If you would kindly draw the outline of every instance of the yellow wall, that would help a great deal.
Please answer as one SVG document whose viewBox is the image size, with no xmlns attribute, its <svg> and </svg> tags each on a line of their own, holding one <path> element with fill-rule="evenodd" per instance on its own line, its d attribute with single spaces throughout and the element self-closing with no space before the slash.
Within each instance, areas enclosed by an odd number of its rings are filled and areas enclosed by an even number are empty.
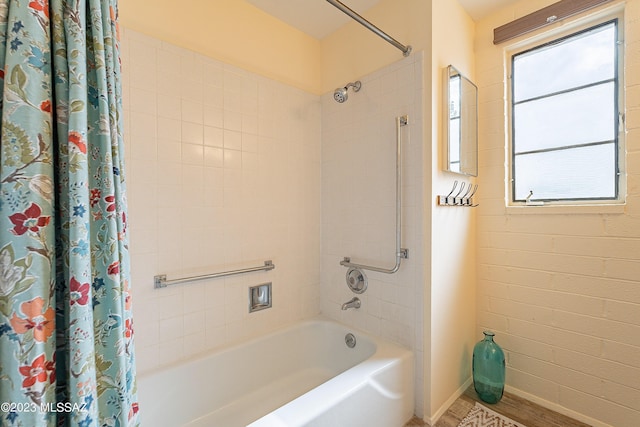
<svg viewBox="0 0 640 427">
<path fill-rule="evenodd" d="M 322 58 L 322 86 L 323 92 L 327 92 L 403 58 L 401 51 L 353 20 L 322 40 L 321 44 Z M 414 52 L 430 49 L 431 40 L 430 27 L 430 17 L 431 13 L 429 3 L 422 0 L 384 0 L 362 14 L 364 17 L 401 43 L 405 45 L 411 45 Z"/>
<path fill-rule="evenodd" d="M 320 41 L 280 21 L 242 0 L 182 0 L 178 2 L 167 0 L 124 0 L 119 3 L 119 17 L 122 25 L 137 31 L 246 69 L 319 95 L 321 90 Z"/>
<path fill-rule="evenodd" d="M 435 421 L 470 382 L 473 347 L 480 337 L 475 336 L 475 262 L 475 209 L 443 207 L 435 206 L 436 195 L 449 193 L 454 180 L 470 183 L 474 178 L 442 171 L 442 166 L 445 153 L 443 138 L 443 121 L 448 111 L 444 112 L 443 95 L 444 69 L 451 64 L 470 80 L 475 81 L 475 61 L 473 45 L 475 34 L 475 23 L 457 1 L 445 0 L 432 0 L 433 13 L 431 57 L 431 95 L 430 99 L 432 115 L 431 136 L 431 159 L 425 170 L 432 173 L 432 193 L 424 200 L 431 206 L 431 283 L 430 320 L 424 327 L 430 329 L 431 359 L 425 375 L 430 382 L 430 409 L 424 413 L 431 415 L 431 422 Z"/>
<path fill-rule="evenodd" d="M 167 0 L 126 0 L 119 3 L 120 22 L 123 26 L 195 51 L 291 85 L 315 94 L 322 94 L 366 74 L 370 73 L 402 58 L 403 53 L 356 22 L 350 22 L 321 41 L 309 36 L 273 17 L 243 0 L 183 0 L 177 8 L 175 2 Z M 384 0 L 365 13 L 365 17 L 403 44 L 412 46 L 414 52 L 430 49 L 430 8 L 427 2 L 420 0 Z"/>
</svg>

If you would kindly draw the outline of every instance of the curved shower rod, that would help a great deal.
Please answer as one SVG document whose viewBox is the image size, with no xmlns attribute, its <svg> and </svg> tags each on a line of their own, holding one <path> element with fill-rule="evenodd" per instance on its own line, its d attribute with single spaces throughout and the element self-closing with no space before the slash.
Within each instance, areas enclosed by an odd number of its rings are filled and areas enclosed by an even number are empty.
<svg viewBox="0 0 640 427">
<path fill-rule="evenodd" d="M 402 247 L 401 239 L 402 225 L 402 196 L 402 142 L 401 127 L 408 125 L 408 117 L 405 115 L 396 117 L 396 207 L 395 211 L 396 217 L 396 254 L 395 265 L 389 269 L 361 264 L 352 263 L 350 257 L 344 257 L 340 264 L 348 268 L 355 268 L 379 272 L 387 274 L 391 274 L 395 273 L 399 270 L 401 263 L 401 259 L 408 259 L 408 249 Z"/>
<path fill-rule="evenodd" d="M 338 0 L 326 0 L 326 1 L 346 14 L 353 19 L 391 44 L 403 52 L 403 56 L 407 57 L 410 55 L 412 48 L 410 45 L 405 46 L 364 18 L 356 12 Z"/>
</svg>

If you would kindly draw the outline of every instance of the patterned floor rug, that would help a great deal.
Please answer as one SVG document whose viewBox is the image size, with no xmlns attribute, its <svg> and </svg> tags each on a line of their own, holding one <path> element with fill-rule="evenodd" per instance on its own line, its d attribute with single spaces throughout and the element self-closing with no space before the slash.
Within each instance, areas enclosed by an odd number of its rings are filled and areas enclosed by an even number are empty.
<svg viewBox="0 0 640 427">
<path fill-rule="evenodd" d="M 458 427 L 527 427 L 499 414 L 490 409 L 483 406 L 476 402 L 476 405 L 458 425 Z"/>
</svg>

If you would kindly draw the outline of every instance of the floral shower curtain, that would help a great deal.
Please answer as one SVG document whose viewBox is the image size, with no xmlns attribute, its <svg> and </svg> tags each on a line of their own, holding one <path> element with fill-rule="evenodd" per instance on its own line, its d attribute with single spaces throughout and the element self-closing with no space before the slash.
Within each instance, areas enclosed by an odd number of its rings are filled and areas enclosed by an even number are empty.
<svg viewBox="0 0 640 427">
<path fill-rule="evenodd" d="M 0 88 L 1 94 L 0 205 L 0 426 L 138 426 L 131 307 L 125 189 L 123 173 L 122 117 L 117 10 L 117 0 L 0 0 Z"/>
</svg>

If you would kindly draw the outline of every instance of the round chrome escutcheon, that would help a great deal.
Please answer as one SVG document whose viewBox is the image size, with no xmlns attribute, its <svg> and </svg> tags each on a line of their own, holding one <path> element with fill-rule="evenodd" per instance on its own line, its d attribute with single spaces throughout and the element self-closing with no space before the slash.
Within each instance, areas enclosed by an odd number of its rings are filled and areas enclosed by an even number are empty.
<svg viewBox="0 0 640 427">
<path fill-rule="evenodd" d="M 346 274 L 346 280 L 347 284 L 351 291 L 357 294 L 361 294 L 365 292 L 368 285 L 366 276 L 363 271 L 357 268 L 349 268 Z"/>
<path fill-rule="evenodd" d="M 356 345 L 356 340 L 355 336 L 351 333 L 347 333 L 345 336 L 345 341 L 346 345 L 350 348 L 354 348 Z"/>
</svg>

